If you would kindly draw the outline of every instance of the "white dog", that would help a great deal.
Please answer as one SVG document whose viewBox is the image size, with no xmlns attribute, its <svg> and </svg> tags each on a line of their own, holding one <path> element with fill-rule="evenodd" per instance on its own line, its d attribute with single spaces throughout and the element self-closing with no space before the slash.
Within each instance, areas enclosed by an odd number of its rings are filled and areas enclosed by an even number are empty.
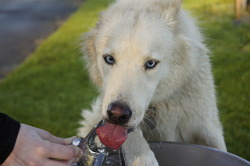
<svg viewBox="0 0 250 166">
<path fill-rule="evenodd" d="M 100 90 L 101 95 L 97 99 L 92 107 L 92 111 L 83 111 L 82 115 L 86 119 L 80 123 L 84 126 L 79 129 L 79 135 L 84 137 L 100 119 L 105 118 L 108 122 L 130 128 L 135 128 L 134 132 L 129 133 L 126 141 L 123 145 L 126 155 L 127 164 L 134 166 L 156 166 L 158 164 L 153 153 L 150 149 L 147 141 L 168 141 L 190 143 L 205 145 L 226 151 L 222 128 L 218 115 L 213 79 L 209 61 L 208 50 L 204 44 L 204 40 L 194 21 L 186 12 L 181 9 L 181 0 L 118 0 L 102 13 L 99 21 L 96 27 L 89 32 L 85 37 L 84 49 L 85 57 L 91 78 Z"/>
</svg>

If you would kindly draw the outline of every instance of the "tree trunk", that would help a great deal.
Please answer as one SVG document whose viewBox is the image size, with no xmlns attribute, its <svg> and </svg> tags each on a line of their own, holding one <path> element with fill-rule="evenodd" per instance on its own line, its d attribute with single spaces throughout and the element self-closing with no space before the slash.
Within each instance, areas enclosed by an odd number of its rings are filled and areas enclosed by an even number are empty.
<svg viewBox="0 0 250 166">
<path fill-rule="evenodd" d="M 247 4 L 249 0 L 235 0 L 235 15 L 236 19 L 238 19 L 242 17 L 246 12 L 247 8 Z"/>
</svg>

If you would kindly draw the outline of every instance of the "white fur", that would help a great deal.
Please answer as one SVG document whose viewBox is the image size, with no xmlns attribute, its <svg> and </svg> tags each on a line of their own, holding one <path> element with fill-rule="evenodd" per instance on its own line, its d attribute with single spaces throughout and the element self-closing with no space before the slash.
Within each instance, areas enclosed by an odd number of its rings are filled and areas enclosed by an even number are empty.
<svg viewBox="0 0 250 166">
<path fill-rule="evenodd" d="M 83 127 L 79 129 L 79 136 L 85 136 L 91 129 L 101 118 L 106 116 L 106 111 L 109 104 L 117 100 L 127 103 L 132 110 L 132 116 L 128 124 L 129 127 L 136 127 L 135 131 L 129 134 L 128 138 L 124 145 L 127 161 L 129 165 L 136 166 L 142 165 L 149 166 L 158 165 L 154 156 L 147 143 L 148 140 L 159 141 L 171 141 L 206 145 L 226 151 L 223 135 L 222 127 L 219 120 L 212 74 L 209 61 L 208 50 L 204 44 L 203 38 L 193 19 L 189 15 L 189 14 L 181 9 L 181 0 L 118 0 L 103 12 L 97 26 L 88 33 L 85 38 L 84 49 L 85 57 L 91 78 L 100 90 L 101 94 L 93 105 L 92 111 L 83 111 L 83 117 L 86 119 L 81 123 Z M 147 129 L 140 124 L 145 115 L 145 111 L 150 104 L 156 106 L 157 112 L 156 120 L 157 122 L 157 128 L 152 130 Z M 145 70 L 144 65 L 150 58 L 159 61 L 158 65 L 152 69 Z M 113 65 L 107 65 L 102 57 L 107 54 L 112 55 L 115 59 L 116 63 Z"/>
</svg>

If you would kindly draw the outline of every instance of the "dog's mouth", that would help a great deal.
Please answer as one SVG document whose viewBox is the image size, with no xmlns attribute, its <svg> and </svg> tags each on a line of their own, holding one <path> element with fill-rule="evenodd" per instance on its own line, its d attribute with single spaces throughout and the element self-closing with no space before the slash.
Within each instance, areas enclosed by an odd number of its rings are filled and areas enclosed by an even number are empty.
<svg viewBox="0 0 250 166">
<path fill-rule="evenodd" d="M 128 128 L 126 127 L 115 124 L 114 124 L 107 122 L 105 124 L 101 126 L 96 129 L 96 132 L 99 138 L 102 143 L 103 144 L 108 147 L 113 148 L 111 149 L 115 150 L 119 149 L 122 144 L 126 141 L 128 132 Z"/>
<path fill-rule="evenodd" d="M 113 124 L 109 122 L 105 122 L 103 125 L 99 126 L 96 130 L 96 132 L 102 144 L 114 150 L 116 150 L 120 148 L 122 144 L 126 141 L 127 137 L 128 134 L 134 130 L 134 128 L 130 128 L 126 126 L 122 126 L 117 124 Z"/>
<path fill-rule="evenodd" d="M 120 148 L 122 144 L 126 141 L 127 137 L 130 132 L 134 131 L 135 127 L 129 127 L 126 125 L 119 124 L 115 124 L 108 120 L 109 119 L 104 119 L 102 122 L 102 124 L 96 128 L 96 132 L 102 144 L 114 150 L 116 150 Z M 155 106 L 149 106 L 147 110 L 146 111 L 146 118 L 143 119 L 144 125 L 145 123 L 147 127 L 152 130 L 156 127 L 156 123 L 155 119 L 156 111 Z"/>
</svg>

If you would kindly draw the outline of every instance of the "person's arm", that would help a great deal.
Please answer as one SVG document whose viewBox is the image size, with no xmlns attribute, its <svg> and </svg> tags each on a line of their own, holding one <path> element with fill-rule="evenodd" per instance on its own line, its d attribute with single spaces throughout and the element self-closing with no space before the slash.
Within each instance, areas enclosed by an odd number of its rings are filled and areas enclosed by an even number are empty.
<svg viewBox="0 0 250 166">
<path fill-rule="evenodd" d="M 0 165 L 3 163 L 10 154 L 12 151 L 14 147 L 16 140 L 20 127 L 20 123 L 16 121 L 8 116 L 2 113 L 0 113 Z"/>
<path fill-rule="evenodd" d="M 74 137 L 67 139 L 65 139 L 54 136 L 47 131 L 30 126 L 29 125 L 21 124 L 15 121 L 9 117 L 1 114 L 1 124 L 6 121 L 9 121 L 9 123 L 17 123 L 20 125 L 15 130 L 17 137 L 10 141 L 5 141 L 5 143 L 2 142 L 2 139 L 8 139 L 5 133 L 11 132 L 13 134 L 9 125 L 6 125 L 5 130 L 0 125 L 1 132 L 1 136 L 6 136 L 0 139 L 0 143 L 1 141 L 0 147 L 1 155 L 0 153 L 1 162 L 0 166 L 35 166 L 33 165 L 40 166 L 69 166 L 71 163 L 79 161 L 83 154 L 82 150 L 76 146 L 71 145 L 71 140 L 72 141 Z M 2 156 L 3 153 L 6 156 Z M 6 130 L 11 130 L 7 132 Z"/>
</svg>

